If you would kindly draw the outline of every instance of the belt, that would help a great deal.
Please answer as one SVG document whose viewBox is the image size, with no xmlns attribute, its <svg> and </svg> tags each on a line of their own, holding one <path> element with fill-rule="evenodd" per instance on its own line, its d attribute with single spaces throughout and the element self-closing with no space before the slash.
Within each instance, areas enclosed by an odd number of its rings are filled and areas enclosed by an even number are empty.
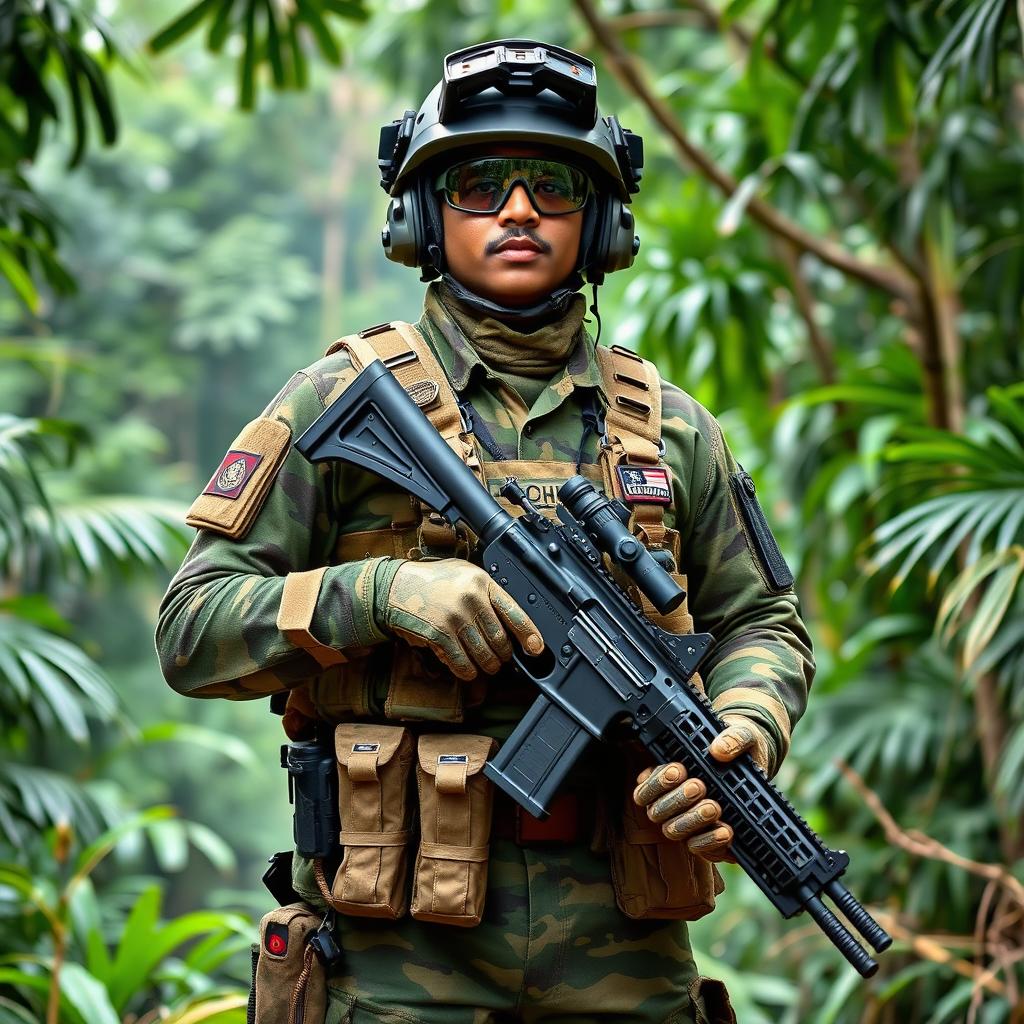
<svg viewBox="0 0 1024 1024">
<path fill-rule="evenodd" d="M 521 846 L 570 844 L 580 841 L 589 842 L 593 833 L 594 811 L 594 797 L 572 792 L 560 793 L 552 802 L 549 816 L 543 820 L 537 819 L 502 791 L 496 789 L 493 813 L 491 838 L 510 840 Z"/>
</svg>

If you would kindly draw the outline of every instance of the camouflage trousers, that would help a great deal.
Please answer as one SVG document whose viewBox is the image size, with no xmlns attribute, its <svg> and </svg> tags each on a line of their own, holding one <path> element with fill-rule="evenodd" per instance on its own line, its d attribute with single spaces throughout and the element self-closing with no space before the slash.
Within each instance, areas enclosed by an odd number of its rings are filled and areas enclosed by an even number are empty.
<svg viewBox="0 0 1024 1024">
<path fill-rule="evenodd" d="M 343 967 L 329 980 L 327 1024 L 534 1024 L 582 1024 L 589 1021 L 716 1024 L 733 1020 L 720 983 L 698 977 L 684 922 L 630 920 L 616 908 L 607 860 L 582 845 L 520 847 L 508 840 L 493 840 L 491 846 L 487 900 L 483 920 L 478 926 L 466 929 L 405 918 L 389 921 L 339 915 L 336 935 L 344 952 Z M 304 889 L 301 866 L 296 877 L 297 888 Z"/>
</svg>

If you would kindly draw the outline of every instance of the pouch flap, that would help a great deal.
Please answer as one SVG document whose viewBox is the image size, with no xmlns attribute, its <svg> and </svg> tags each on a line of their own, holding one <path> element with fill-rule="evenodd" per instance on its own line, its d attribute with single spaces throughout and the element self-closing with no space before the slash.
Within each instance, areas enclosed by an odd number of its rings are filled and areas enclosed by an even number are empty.
<svg viewBox="0 0 1024 1024">
<path fill-rule="evenodd" d="M 274 910 L 265 915 L 260 922 L 260 945 L 266 954 L 276 959 L 283 959 L 292 951 L 291 947 L 294 941 L 304 946 L 306 936 L 318 927 L 322 917 L 313 912 L 310 907 L 303 903 L 294 903 Z"/>
<path fill-rule="evenodd" d="M 460 734 L 434 734 L 419 736 L 418 751 L 419 766 L 424 773 L 437 778 L 437 788 L 444 792 L 462 792 L 465 788 L 465 780 L 479 773 L 489 757 L 497 748 L 497 742 L 491 737 Z"/>
<path fill-rule="evenodd" d="M 405 727 L 380 725 L 365 723 L 342 723 L 335 728 L 335 745 L 337 761 L 348 771 L 349 776 L 356 781 L 365 781 L 377 778 L 377 768 L 389 762 L 397 752 L 406 733 Z"/>
</svg>

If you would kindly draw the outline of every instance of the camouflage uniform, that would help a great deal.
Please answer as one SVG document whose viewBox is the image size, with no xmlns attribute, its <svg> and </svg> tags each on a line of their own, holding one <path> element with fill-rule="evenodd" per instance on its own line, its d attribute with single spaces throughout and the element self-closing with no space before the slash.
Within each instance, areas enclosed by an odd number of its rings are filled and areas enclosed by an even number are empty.
<svg viewBox="0 0 1024 1024">
<path fill-rule="evenodd" d="M 398 563 L 389 557 L 361 557 L 359 533 L 392 528 L 397 558 L 420 542 L 420 555 L 432 555 L 410 516 L 410 498 L 362 470 L 347 464 L 311 464 L 289 449 L 243 539 L 233 540 L 202 529 L 161 605 L 157 643 L 164 675 L 176 691 L 193 696 L 250 699 L 305 683 L 315 713 L 328 720 L 400 718 L 386 703 L 390 661 L 406 646 L 385 636 L 373 615 L 374 601 L 386 592 Z M 405 918 L 392 922 L 342 917 L 343 975 L 332 980 L 328 1019 L 445 1022 L 612 1020 L 707 1020 L 683 922 L 628 919 L 614 907 L 606 857 L 585 843 L 534 849 L 494 840 L 484 922 L 466 931 Z M 788 750 L 791 728 L 803 712 L 814 667 L 793 591 L 775 592 L 737 513 L 729 478 L 739 470 L 713 417 L 685 392 L 662 381 L 662 434 L 674 489 L 664 524 L 678 531 L 696 628 L 713 633 L 717 643 L 702 672 L 715 708 L 740 712 L 760 725 L 768 738 L 773 772 Z M 417 327 L 506 456 L 501 464 L 477 448 L 492 493 L 508 473 L 516 473 L 540 509 L 552 507 L 559 479 L 540 479 L 532 462 L 576 463 L 581 433 L 581 403 L 587 394 L 608 405 L 590 337 L 581 326 L 567 363 L 529 408 L 507 381 L 482 361 L 459 325 L 478 315 L 463 307 L 457 320 L 433 284 Z M 357 373 L 342 349 L 294 375 L 263 415 L 286 426 L 295 440 Z M 345 652 L 347 662 L 329 665 L 286 639 L 276 624 L 286 576 L 327 565 L 310 630 L 323 649 Z M 522 714 L 528 697 L 505 670 L 470 686 L 480 704 L 467 696 L 464 729 L 503 739 Z M 580 471 L 597 482 L 598 438 L 592 433 L 583 446 Z M 295 887 L 314 900 L 317 891 L 300 863 Z M 568 315 L 582 320 L 581 295 Z"/>
</svg>

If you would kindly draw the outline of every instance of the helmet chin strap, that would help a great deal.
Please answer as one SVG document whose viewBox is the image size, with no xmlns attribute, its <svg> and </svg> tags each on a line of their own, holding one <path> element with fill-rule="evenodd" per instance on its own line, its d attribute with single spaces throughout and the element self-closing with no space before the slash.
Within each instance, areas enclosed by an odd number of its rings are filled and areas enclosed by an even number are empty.
<svg viewBox="0 0 1024 1024">
<path fill-rule="evenodd" d="M 544 300 L 531 306 L 519 307 L 506 306 L 483 297 L 467 288 L 449 273 L 442 274 L 442 280 L 458 300 L 472 308 L 514 326 L 522 324 L 530 327 L 559 319 L 564 316 L 573 298 L 584 283 L 579 273 L 574 271 L 565 284 L 551 292 Z"/>
</svg>

